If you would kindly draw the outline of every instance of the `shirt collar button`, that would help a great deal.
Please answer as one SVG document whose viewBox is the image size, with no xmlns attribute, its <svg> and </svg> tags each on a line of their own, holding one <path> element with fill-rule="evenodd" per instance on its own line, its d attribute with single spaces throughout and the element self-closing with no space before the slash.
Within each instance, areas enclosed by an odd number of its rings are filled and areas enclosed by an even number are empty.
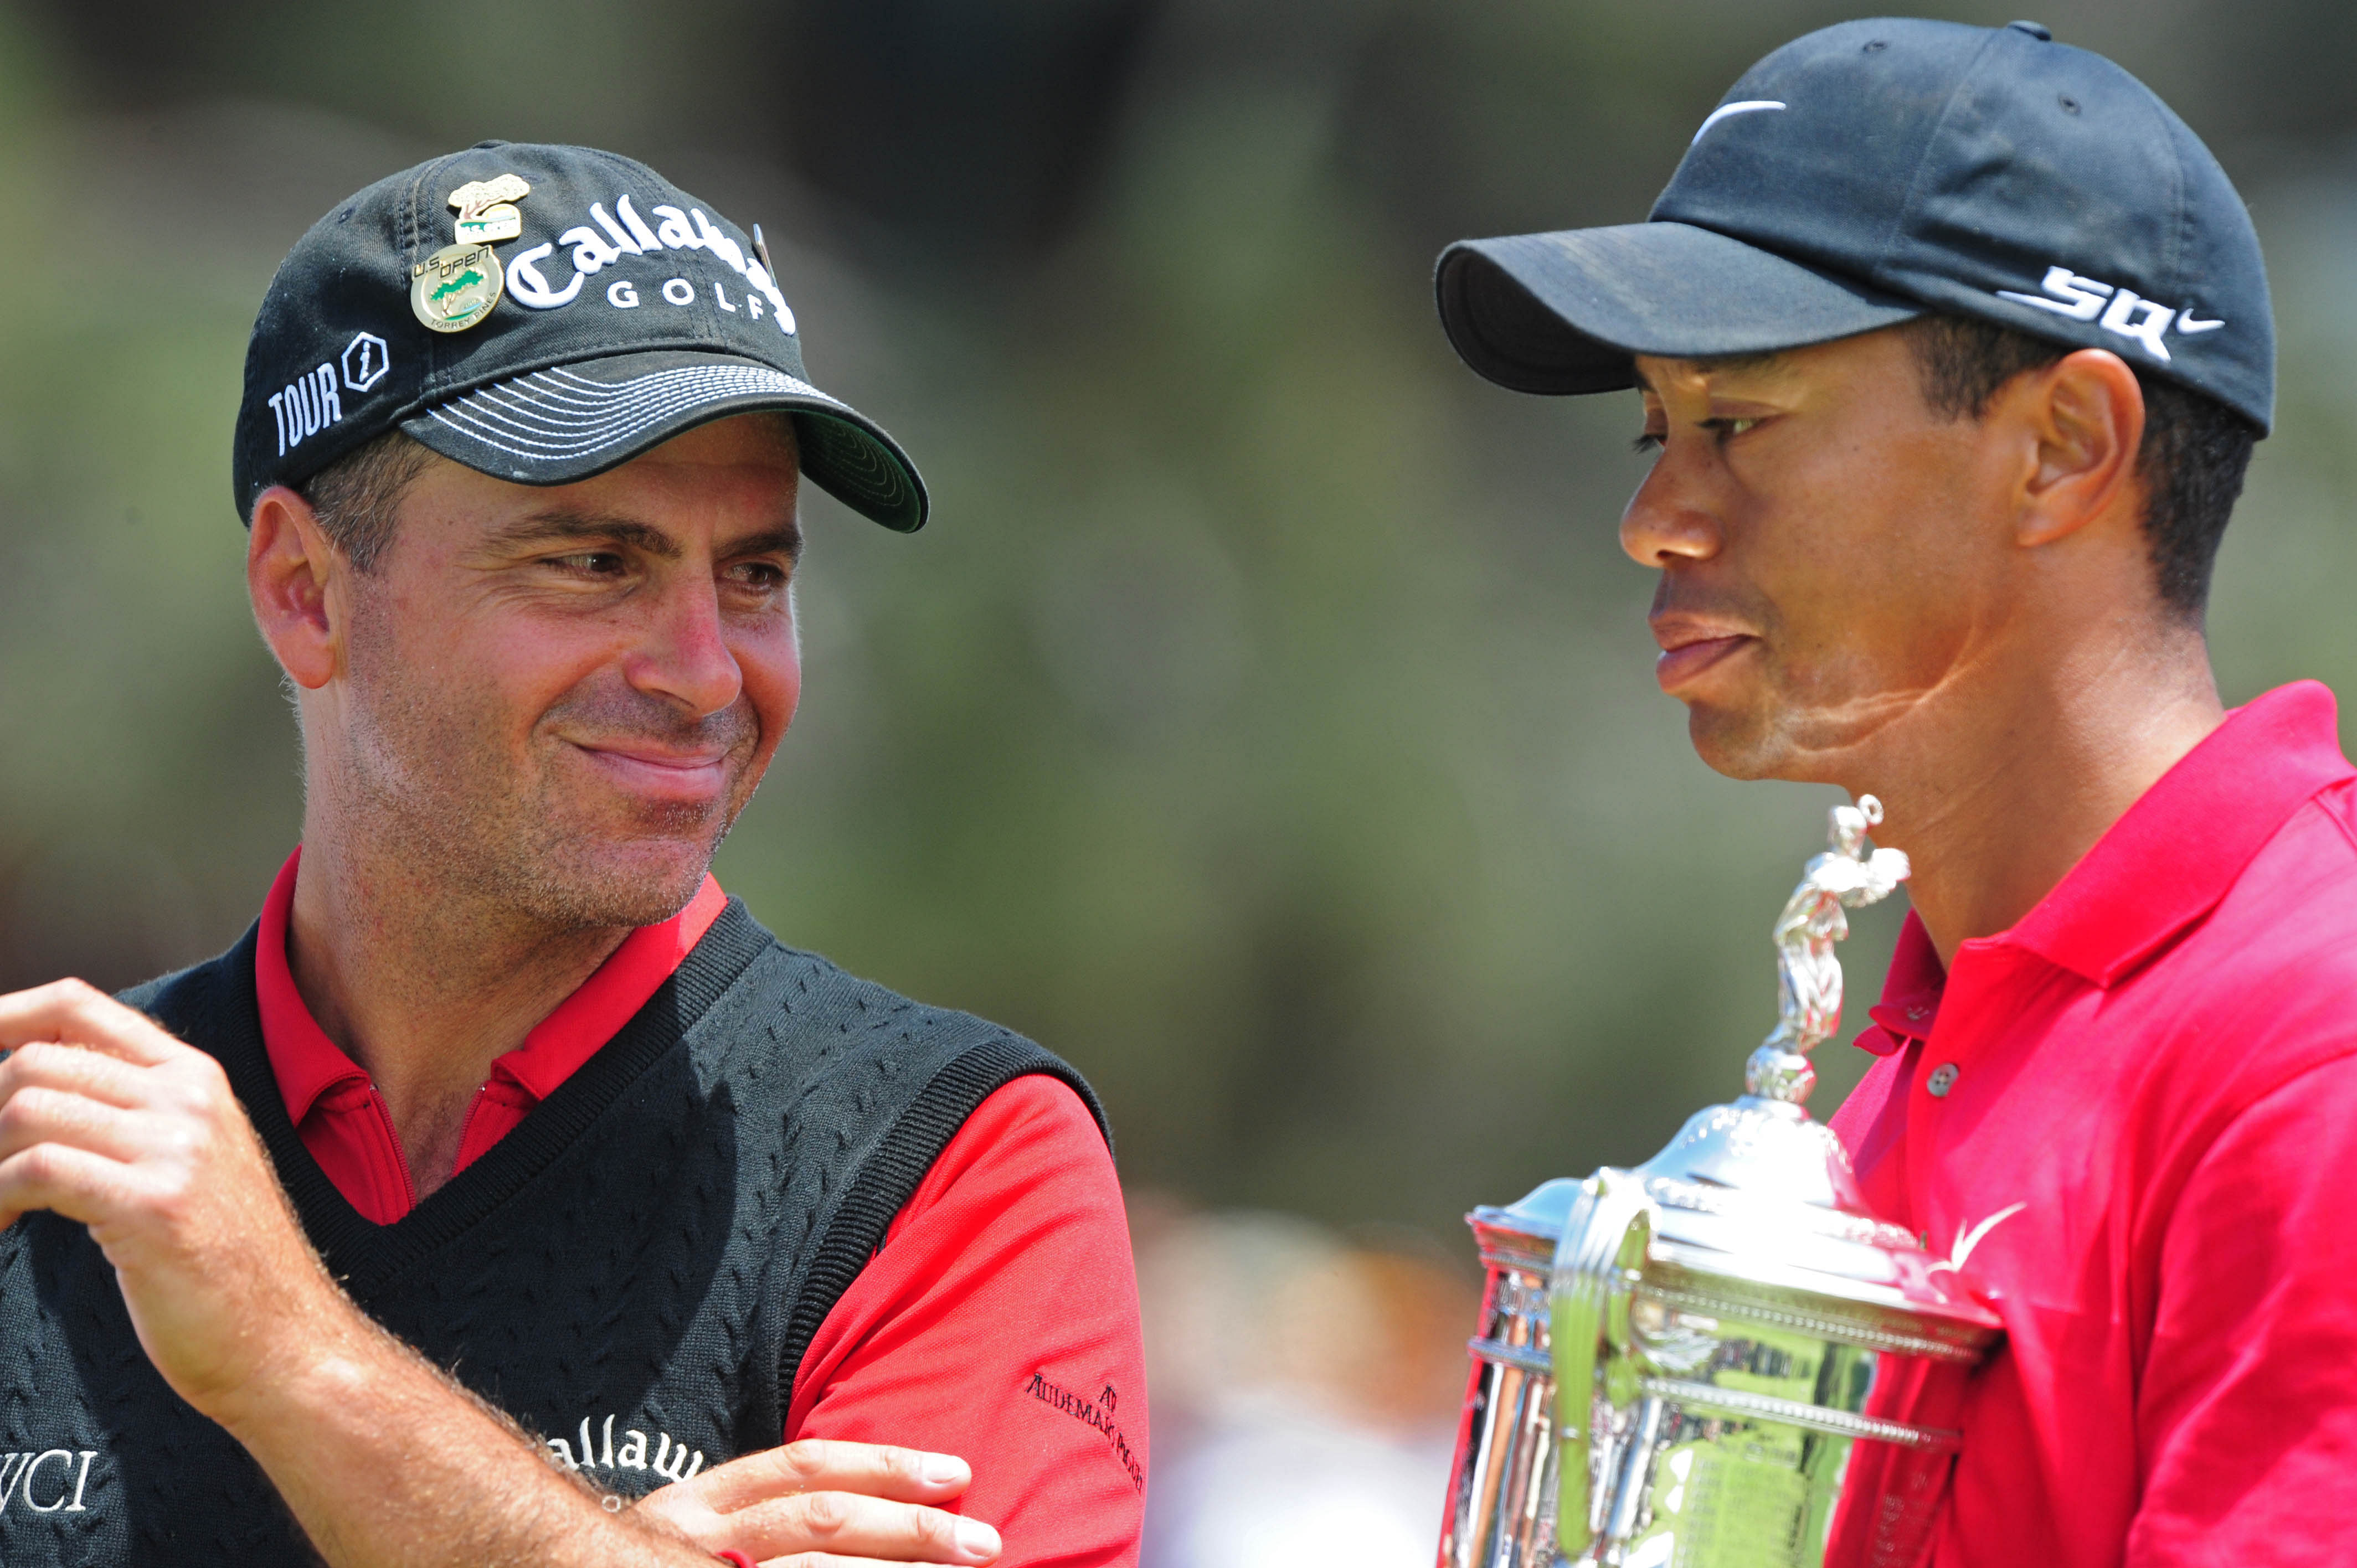
<svg viewBox="0 0 2357 1568">
<path fill-rule="evenodd" d="M 1925 1091 L 1935 1098 L 1946 1098 L 1960 1076 L 1960 1069 L 1952 1062 L 1940 1065 L 1930 1074 L 1925 1083 Z"/>
</svg>

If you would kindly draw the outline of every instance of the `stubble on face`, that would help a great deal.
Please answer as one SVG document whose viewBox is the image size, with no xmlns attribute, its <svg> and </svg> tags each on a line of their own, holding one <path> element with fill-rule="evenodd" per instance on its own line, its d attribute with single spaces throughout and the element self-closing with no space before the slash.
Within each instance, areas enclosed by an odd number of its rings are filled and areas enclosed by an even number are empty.
<svg viewBox="0 0 2357 1568">
<path fill-rule="evenodd" d="M 477 682 L 434 683 L 419 678 L 384 594 L 366 586 L 355 595 L 350 629 L 351 677 L 340 807 L 361 836 L 473 906 L 503 909 L 553 930 L 582 930 L 650 925 L 671 918 L 694 896 L 715 853 L 758 784 L 759 722 L 746 702 L 698 720 L 618 681 L 578 687 L 547 710 L 520 740 L 497 687 Z M 610 792 L 583 789 L 580 761 L 564 735 L 584 733 L 728 754 L 730 783 L 721 801 L 710 805 L 611 799 Z"/>
<path fill-rule="evenodd" d="M 393 545 L 378 572 L 349 575 L 340 691 L 307 738 L 310 789 L 328 839 L 349 843 L 363 875 L 414 907 L 448 910 L 448 929 L 550 934 L 645 926 L 670 918 L 695 896 L 719 843 L 751 797 L 794 712 L 801 682 L 790 585 L 800 548 L 794 437 L 781 417 L 749 414 L 699 427 L 598 479 L 544 492 L 502 484 L 437 460 L 405 499 Z"/>
</svg>

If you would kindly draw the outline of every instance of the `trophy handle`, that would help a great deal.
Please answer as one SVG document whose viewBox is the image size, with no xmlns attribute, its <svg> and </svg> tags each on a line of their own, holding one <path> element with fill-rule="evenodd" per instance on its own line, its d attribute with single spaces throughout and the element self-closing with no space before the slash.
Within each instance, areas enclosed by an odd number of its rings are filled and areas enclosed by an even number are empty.
<svg viewBox="0 0 2357 1568">
<path fill-rule="evenodd" d="M 1605 1342 L 1626 1342 L 1630 1289 L 1641 1271 L 1652 1231 L 1652 1206 L 1640 1176 L 1631 1171 L 1605 1167 L 1587 1179 L 1569 1212 L 1555 1258 L 1551 1278 L 1550 1335 L 1555 1370 L 1558 1494 L 1556 1513 L 1557 1550 L 1562 1558 L 1577 1559 L 1593 1544 L 1591 1462 L 1598 1353 Z"/>
</svg>

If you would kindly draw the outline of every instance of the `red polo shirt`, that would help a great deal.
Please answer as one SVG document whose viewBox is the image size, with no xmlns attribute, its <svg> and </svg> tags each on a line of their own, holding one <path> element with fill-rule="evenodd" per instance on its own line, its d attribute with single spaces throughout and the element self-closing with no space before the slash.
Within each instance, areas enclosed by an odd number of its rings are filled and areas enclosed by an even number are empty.
<svg viewBox="0 0 2357 1568">
<path fill-rule="evenodd" d="M 1122 1568 L 1135 1562 L 1147 1457 L 1143 1355 L 1125 1209 L 1110 1155 L 1087 1108 L 1063 1082 L 1029 1075 L 989 1095 L 951 1141 L 888 1230 L 884 1244 L 820 1326 L 799 1369 L 783 1440 L 810 1436 L 904 1444 L 962 1455 L 974 1477 L 958 1509 L 999 1529 L 1006 1546 L 996 1568 Z M 321 1031 L 295 987 L 286 956 L 287 924 L 301 853 L 287 860 L 264 905 L 255 972 L 264 1044 L 284 1101 L 306 1148 L 356 1210 L 378 1225 L 395 1222 L 415 1207 L 414 1192 L 384 1103 L 366 1074 Z M 718 884 L 711 879 L 673 919 L 635 931 L 583 985 L 494 1065 L 468 1117 L 457 1168 L 478 1158 L 613 1036 L 676 969 L 726 907 Z"/>
<path fill-rule="evenodd" d="M 1877 1208 L 1925 1238 L 2004 1318 L 2007 1337 L 1965 1398 L 1964 1446 L 1932 1562 L 1942 1568 L 2107 1568 L 2114 1564 L 2344 1564 L 2357 1559 L 2357 1212 L 2346 1193 L 2357 1165 L 2357 773 L 2340 752 L 2331 693 L 2301 682 L 2240 708 L 2141 799 L 2012 930 L 1962 944 L 1948 972 L 1911 916 L 1862 1047 L 1883 1057 L 1833 1120 Z"/>
</svg>

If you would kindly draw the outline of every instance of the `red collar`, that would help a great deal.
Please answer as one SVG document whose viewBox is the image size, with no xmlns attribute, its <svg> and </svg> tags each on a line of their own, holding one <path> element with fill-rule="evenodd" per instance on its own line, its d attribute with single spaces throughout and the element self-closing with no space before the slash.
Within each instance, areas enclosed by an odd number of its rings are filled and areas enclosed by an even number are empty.
<svg viewBox="0 0 2357 1568">
<path fill-rule="evenodd" d="M 2318 682 L 2299 682 L 2276 689 L 2230 713 L 2226 721 L 2153 785 L 2003 940 L 2106 988 L 2217 905 L 2259 851 L 2303 804 L 2331 784 L 2357 775 L 2340 749 L 2335 697 Z"/>
<path fill-rule="evenodd" d="M 513 1083 L 535 1102 L 545 1098 L 619 1031 L 676 969 L 716 918 L 727 900 L 716 880 L 707 875 L 694 899 L 672 919 L 635 930 L 585 983 L 529 1032 L 522 1047 L 497 1058 L 491 1076 Z M 259 926 L 255 979 L 264 1043 L 291 1121 L 299 1128 L 320 1096 L 341 1083 L 367 1080 L 367 1074 L 322 1031 L 295 986 L 286 955 L 287 928 L 301 853 L 299 845 L 281 869 L 265 900 Z"/>
<path fill-rule="evenodd" d="M 1919 917 L 1910 909 L 1906 916 L 1878 1003 L 1868 1009 L 1868 1015 L 1884 1032 L 1885 1038 L 1877 1039 L 1870 1031 L 1858 1038 L 1859 1046 L 1880 1056 L 1893 1054 L 1906 1039 L 1929 1037 L 1947 978 L 1935 948 Z"/>
<path fill-rule="evenodd" d="M 2069 873 L 2011 930 L 1972 942 L 2009 943 L 2106 988 L 2217 905 L 2255 855 L 2299 807 L 2332 783 L 2357 776 L 2339 746 L 2336 699 L 2318 682 L 2298 682 L 2269 692 L 2239 708 L 2139 798 Z M 1887 1056 L 1906 1039 L 1929 1037 L 1947 977 L 1925 928 L 1909 912 L 1879 1000 L 1868 1013 L 1888 1037 L 1860 1036 L 1860 1046 Z"/>
</svg>

